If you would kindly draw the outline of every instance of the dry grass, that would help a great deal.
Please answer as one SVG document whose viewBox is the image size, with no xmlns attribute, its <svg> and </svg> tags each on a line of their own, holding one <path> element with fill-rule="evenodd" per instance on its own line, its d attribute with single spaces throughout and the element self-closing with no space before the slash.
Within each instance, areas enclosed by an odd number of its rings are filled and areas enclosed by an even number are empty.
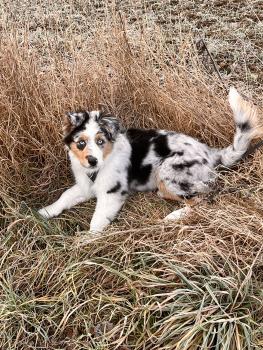
<svg viewBox="0 0 263 350">
<path fill-rule="evenodd" d="M 201 205 L 187 222 L 165 225 L 160 220 L 173 209 L 174 204 L 163 200 L 150 193 L 134 195 L 124 207 L 117 221 L 113 223 L 103 237 L 95 239 L 85 246 L 78 246 L 75 239 L 88 233 L 90 219 L 95 205 L 94 201 L 82 205 L 50 221 L 40 220 L 34 210 L 56 198 L 73 181 L 61 142 L 61 125 L 64 112 L 77 107 L 96 108 L 100 102 L 121 118 L 125 126 L 161 127 L 177 130 L 200 138 L 211 145 L 224 146 L 231 141 L 233 133 L 233 121 L 221 82 L 204 69 L 190 39 L 182 39 L 176 49 L 166 45 L 165 37 L 156 25 L 150 31 L 142 20 L 141 31 L 129 30 L 113 9 L 109 9 L 103 21 L 95 21 L 92 30 L 84 40 L 74 36 L 74 30 L 61 33 L 59 25 L 52 33 L 42 37 L 40 47 L 32 43 L 30 28 L 8 23 L 2 31 L 0 46 L 0 160 L 1 196 L 0 219 L 1 224 L 0 293 L 0 349 L 123 349 L 175 349 L 179 350 L 210 349 L 226 350 L 261 349 L 263 344 L 262 329 L 262 223 L 263 182 L 262 175 L 262 151 L 258 151 L 255 155 L 219 181 L 222 190 L 211 203 Z"/>
</svg>

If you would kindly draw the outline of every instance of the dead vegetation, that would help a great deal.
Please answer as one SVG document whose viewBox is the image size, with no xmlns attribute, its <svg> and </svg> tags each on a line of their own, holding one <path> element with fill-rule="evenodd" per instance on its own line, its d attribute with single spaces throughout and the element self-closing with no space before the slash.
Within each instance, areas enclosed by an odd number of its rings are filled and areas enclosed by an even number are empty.
<svg viewBox="0 0 263 350">
<path fill-rule="evenodd" d="M 61 142 L 62 118 L 65 111 L 79 107 L 94 109 L 100 103 L 121 118 L 125 126 L 157 127 L 172 129 L 187 133 L 215 146 L 224 146 L 231 142 L 233 131 L 233 120 L 221 81 L 203 67 L 191 38 L 182 39 L 175 50 L 166 44 L 165 36 L 156 25 L 149 31 L 142 20 L 140 31 L 131 30 L 123 17 L 111 9 L 103 21 L 95 21 L 90 34 L 78 43 L 73 31 L 57 32 L 42 38 L 41 51 L 32 41 L 30 28 L 8 23 L 2 30 L 0 46 L 0 160 L 1 196 L 0 219 L 1 226 L 0 291 L 0 349 L 123 349 L 175 349 L 179 350 L 210 349 L 238 350 L 262 348 L 262 204 L 263 200 L 262 151 L 257 151 L 255 155 L 219 180 L 221 191 L 212 201 L 197 208 L 189 220 L 176 224 L 164 225 L 160 220 L 173 209 L 174 203 L 163 201 L 152 193 L 134 195 L 124 207 L 118 219 L 103 236 L 92 240 L 85 246 L 77 245 L 78 238 L 88 234 L 90 219 L 96 202 L 91 201 L 63 214 L 58 218 L 48 221 L 41 220 L 35 213 L 35 209 L 55 199 L 73 181 Z"/>
</svg>

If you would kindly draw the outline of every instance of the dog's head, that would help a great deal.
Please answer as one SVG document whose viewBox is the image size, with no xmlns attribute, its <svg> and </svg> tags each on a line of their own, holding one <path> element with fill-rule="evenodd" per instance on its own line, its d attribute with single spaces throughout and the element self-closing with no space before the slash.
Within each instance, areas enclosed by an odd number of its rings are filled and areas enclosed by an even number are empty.
<svg viewBox="0 0 263 350">
<path fill-rule="evenodd" d="M 66 114 L 63 130 L 64 132 L 64 141 L 67 147 L 78 160 L 82 166 L 92 171 L 98 171 L 104 163 L 104 161 L 111 152 L 116 139 L 121 130 L 120 122 L 117 118 L 109 114 L 99 111 L 94 111 L 90 112 L 86 111 L 80 111 L 78 112 L 70 112 Z"/>
</svg>

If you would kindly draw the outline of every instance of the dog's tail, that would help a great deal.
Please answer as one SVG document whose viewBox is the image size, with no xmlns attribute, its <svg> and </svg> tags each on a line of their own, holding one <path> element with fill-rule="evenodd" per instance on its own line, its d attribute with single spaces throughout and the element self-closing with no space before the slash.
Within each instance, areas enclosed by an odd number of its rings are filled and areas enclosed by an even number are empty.
<svg viewBox="0 0 263 350">
<path fill-rule="evenodd" d="M 223 166 L 230 167 L 234 165 L 237 161 L 241 160 L 247 151 L 252 140 L 258 137 L 263 136 L 263 127 L 259 123 L 256 107 L 247 101 L 242 98 L 235 88 L 231 87 L 229 93 L 229 100 L 230 106 L 233 112 L 236 126 L 236 129 L 234 137 L 233 144 L 219 151 L 220 158 L 220 162 Z"/>
</svg>

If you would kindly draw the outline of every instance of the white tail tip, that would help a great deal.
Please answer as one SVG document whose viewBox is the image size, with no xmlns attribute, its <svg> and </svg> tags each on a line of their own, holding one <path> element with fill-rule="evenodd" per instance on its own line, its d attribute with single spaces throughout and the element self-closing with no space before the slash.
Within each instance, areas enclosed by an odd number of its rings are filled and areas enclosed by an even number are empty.
<svg viewBox="0 0 263 350">
<path fill-rule="evenodd" d="M 231 87 L 230 88 L 228 98 L 229 99 L 229 103 L 232 109 L 235 109 L 238 105 L 240 103 L 240 99 L 241 97 L 237 90 L 235 89 L 237 88 Z"/>
</svg>

